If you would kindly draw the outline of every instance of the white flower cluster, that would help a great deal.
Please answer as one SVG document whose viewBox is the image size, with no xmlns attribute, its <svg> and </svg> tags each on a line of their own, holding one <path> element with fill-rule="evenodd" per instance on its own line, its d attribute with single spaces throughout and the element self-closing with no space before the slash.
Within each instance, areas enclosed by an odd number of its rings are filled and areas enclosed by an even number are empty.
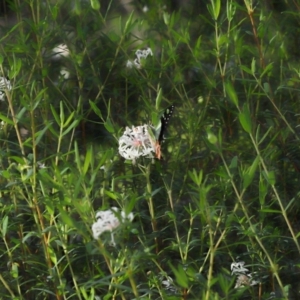
<svg viewBox="0 0 300 300">
<path fill-rule="evenodd" d="M 153 140 L 149 134 L 149 125 L 144 125 L 142 126 L 138 126 L 136 127 L 132 126 L 132 128 L 127 127 L 124 133 L 119 140 L 119 152 L 121 156 L 128 160 L 133 160 L 135 163 L 135 159 L 141 156 L 152 158 L 154 157 L 153 153 L 155 153 L 155 144 Z"/>
<path fill-rule="evenodd" d="M 66 44 L 60 44 L 58 45 L 52 49 L 52 53 L 53 53 L 52 59 L 57 60 L 59 60 L 64 57 L 68 57 L 70 54 L 70 52 Z"/>
<path fill-rule="evenodd" d="M 6 90 L 10 91 L 12 88 L 10 80 L 9 80 L 4 77 L 0 77 L 0 101 L 4 101 L 5 95 L 5 90 Z"/>
<path fill-rule="evenodd" d="M 168 291 L 172 293 L 178 293 L 178 289 L 175 285 L 173 279 L 169 276 L 165 276 L 165 277 L 164 279 L 161 275 L 160 279 L 162 286 Z"/>
<path fill-rule="evenodd" d="M 92 226 L 92 230 L 94 239 L 98 239 L 103 232 L 108 231 L 112 232 L 115 229 L 122 223 L 126 221 L 127 220 L 132 221 L 134 217 L 132 213 L 128 214 L 128 215 L 123 211 L 119 212 L 119 209 L 116 207 L 112 207 L 110 210 L 102 211 L 97 212 L 96 216 L 96 220 L 97 220 Z M 114 244 L 113 235 L 112 236 L 112 244 Z"/>
<path fill-rule="evenodd" d="M 142 50 L 139 49 L 135 52 L 136 58 L 133 62 L 129 60 L 127 61 L 126 66 L 128 68 L 132 68 L 134 65 L 137 69 L 141 69 L 142 68 L 141 59 L 146 59 L 149 55 L 153 56 L 153 52 L 152 52 L 151 48 L 147 47 L 149 48 Z"/>
<path fill-rule="evenodd" d="M 252 275 L 247 268 L 244 267 L 245 263 L 246 262 L 240 261 L 242 262 L 235 262 L 231 264 L 231 269 L 232 273 L 230 274 L 238 276 L 237 277 L 236 284 L 235 283 L 235 288 L 238 288 L 244 286 L 252 286 L 260 283 L 259 282 L 259 281 L 254 280 L 252 277 Z"/>
</svg>

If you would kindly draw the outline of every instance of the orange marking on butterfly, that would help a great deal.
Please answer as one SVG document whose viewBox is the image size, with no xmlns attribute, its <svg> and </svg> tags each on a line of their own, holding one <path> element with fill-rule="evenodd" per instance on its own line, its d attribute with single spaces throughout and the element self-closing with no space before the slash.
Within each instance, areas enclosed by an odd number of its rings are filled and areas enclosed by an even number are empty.
<svg viewBox="0 0 300 300">
<path fill-rule="evenodd" d="M 161 146 L 159 142 L 157 141 L 156 140 L 155 149 L 155 154 L 156 158 L 160 160 L 161 158 Z"/>
</svg>

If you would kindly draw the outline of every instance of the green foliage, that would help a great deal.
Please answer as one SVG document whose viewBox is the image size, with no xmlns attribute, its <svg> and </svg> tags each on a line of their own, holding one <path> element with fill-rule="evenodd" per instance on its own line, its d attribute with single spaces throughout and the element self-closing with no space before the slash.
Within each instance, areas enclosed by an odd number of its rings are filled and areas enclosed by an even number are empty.
<svg viewBox="0 0 300 300">
<path fill-rule="evenodd" d="M 0 83 L 1 112 L 0 137 L 0 193 L 0 253 L 1 257 L 0 290 L 1 299 L 225 299 L 299 299 L 299 291 L 299 198 L 300 166 L 299 111 L 300 69 L 297 32 L 300 10 L 295 1 L 260 1 L 208 0 L 199 5 L 198 1 L 158 1 L 129 3 L 93 0 L 51 1 L 7 1 L 1 14 Z M 118 141 L 127 127 L 135 132 L 145 124 L 155 151 L 161 151 L 162 160 L 142 156 L 133 161 L 125 161 L 118 150 Z M 108 210 L 116 206 L 114 228 L 107 229 L 95 240 L 93 227 L 97 212 Z M 156 145 L 162 113 L 171 105 L 176 106 L 165 133 L 166 142 Z M 230 268 L 232 262 L 243 262 L 240 273 Z M 135 138 L 135 147 L 146 147 L 145 142 Z M 131 223 L 128 217 L 132 212 L 135 216 Z"/>
</svg>

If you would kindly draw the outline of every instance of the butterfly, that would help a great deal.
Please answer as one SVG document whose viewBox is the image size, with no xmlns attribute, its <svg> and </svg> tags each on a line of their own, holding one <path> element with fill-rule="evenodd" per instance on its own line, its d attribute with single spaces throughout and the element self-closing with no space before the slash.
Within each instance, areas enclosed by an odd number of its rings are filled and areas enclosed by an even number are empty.
<svg viewBox="0 0 300 300">
<path fill-rule="evenodd" d="M 166 109 L 162 116 L 161 115 L 160 121 L 157 127 L 152 129 L 154 129 L 155 130 L 150 130 L 151 139 L 154 141 L 155 147 L 155 157 L 159 159 L 161 159 L 161 144 L 164 140 L 165 139 L 164 135 L 170 119 L 173 114 L 175 106 L 173 105 L 170 106 L 170 107 Z"/>
</svg>

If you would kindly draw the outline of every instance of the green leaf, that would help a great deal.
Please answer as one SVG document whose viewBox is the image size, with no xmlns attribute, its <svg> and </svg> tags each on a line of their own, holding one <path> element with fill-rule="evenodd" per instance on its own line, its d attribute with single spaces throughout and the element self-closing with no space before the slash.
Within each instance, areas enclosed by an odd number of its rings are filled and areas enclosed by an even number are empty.
<svg viewBox="0 0 300 300">
<path fill-rule="evenodd" d="M 157 95 L 155 103 L 156 103 L 156 110 L 159 110 L 162 98 L 162 89 L 160 88 Z"/>
<path fill-rule="evenodd" d="M 3 238 L 4 238 L 7 232 L 8 222 L 8 217 L 6 214 L 2 220 L 2 226 L 1 231 L 2 229 L 2 234 Z"/>
<path fill-rule="evenodd" d="M 68 213 L 62 208 L 60 208 L 60 217 L 65 224 L 73 228 L 74 227 L 75 227 L 72 219 L 69 214 L 70 213 Z"/>
<path fill-rule="evenodd" d="M 115 131 L 115 130 L 111 121 L 110 118 L 107 118 L 106 122 L 104 124 L 105 127 L 109 133 L 114 133 Z"/>
<path fill-rule="evenodd" d="M 208 128 L 206 129 L 207 135 L 207 139 L 211 144 L 215 145 L 218 141 L 217 136 L 214 134 L 212 132 L 210 128 Z"/>
<path fill-rule="evenodd" d="M 23 115 L 26 111 L 27 110 L 26 107 L 23 107 L 18 113 L 16 117 L 17 123 L 20 121 Z"/>
<path fill-rule="evenodd" d="M 92 9 L 97 10 L 101 9 L 100 8 L 100 4 L 98 0 L 89 0 L 91 1 L 91 5 Z"/>
<path fill-rule="evenodd" d="M 104 193 L 109 197 L 112 199 L 117 200 L 119 195 L 115 192 L 110 192 L 112 191 L 105 190 Z"/>
<path fill-rule="evenodd" d="M 262 176 L 260 176 L 259 187 L 259 198 L 260 204 L 262 207 L 265 203 L 265 198 L 268 192 L 268 188 L 266 183 L 265 185 L 265 182 Z"/>
<path fill-rule="evenodd" d="M 234 89 L 231 83 L 231 82 L 227 81 L 229 82 L 225 83 L 225 88 L 228 95 L 231 100 L 236 107 L 238 107 L 238 98 Z"/>
<path fill-rule="evenodd" d="M 179 285 L 185 288 L 188 288 L 189 286 L 189 281 L 187 276 L 182 266 L 180 265 L 178 266 L 178 270 L 169 263 L 169 265 L 176 277 L 176 280 Z"/>
<path fill-rule="evenodd" d="M 0 115 L 0 119 L 6 123 L 11 125 L 15 125 L 14 124 L 13 120 L 12 120 L 5 116 L 1 114 Z"/>
<path fill-rule="evenodd" d="M 67 120 L 65 120 L 67 121 L 63 123 L 63 128 L 67 126 L 68 126 L 69 122 L 70 123 L 74 116 L 75 112 L 73 111 L 69 116 Z"/>
<path fill-rule="evenodd" d="M 244 190 L 252 183 L 254 176 L 255 173 L 260 160 L 259 156 L 257 156 L 253 162 L 251 166 L 246 172 L 247 173 L 243 174 L 243 188 Z"/>
<path fill-rule="evenodd" d="M 264 171 L 262 172 L 265 178 L 269 184 L 273 186 L 274 184 L 275 186 L 276 178 L 275 180 L 275 175 L 274 171 L 272 171 L 266 172 Z"/>
<path fill-rule="evenodd" d="M 90 105 L 95 113 L 97 113 L 95 114 L 101 118 L 102 121 L 103 119 L 101 111 L 94 102 L 90 101 L 89 100 Z"/>
<path fill-rule="evenodd" d="M 269 83 L 265 82 L 264 84 L 263 82 L 263 88 L 266 94 L 269 95 L 270 93 L 270 88 Z"/>
<path fill-rule="evenodd" d="M 14 57 L 13 64 L 11 66 L 11 70 L 9 72 L 9 77 L 10 79 L 14 79 L 19 73 L 21 69 L 22 65 L 22 60 L 20 59 L 18 59 Z"/>
<path fill-rule="evenodd" d="M 246 103 L 245 103 L 243 107 L 242 113 L 241 111 L 239 114 L 239 120 L 243 128 L 247 133 L 251 133 L 252 127 L 250 112 Z"/>
<path fill-rule="evenodd" d="M 47 131 L 48 129 L 52 124 L 50 122 L 44 129 L 40 131 L 35 134 L 36 138 L 35 143 L 37 146 L 44 135 Z"/>
<path fill-rule="evenodd" d="M 170 14 L 166 12 L 163 12 L 163 18 L 165 25 L 167 25 L 168 27 L 170 20 Z"/>
<path fill-rule="evenodd" d="M 63 103 L 64 102 L 60 101 L 60 121 L 59 125 L 63 125 L 64 123 L 65 118 L 64 111 Z"/>
<path fill-rule="evenodd" d="M 77 120 L 74 120 L 72 124 L 62 133 L 62 136 L 66 135 L 67 133 L 79 124 L 80 120 L 79 119 L 75 119 Z"/>
<path fill-rule="evenodd" d="M 152 143 L 155 144 L 158 138 L 157 136 L 158 128 L 154 129 L 153 127 L 148 125 L 147 127 L 149 136 Z M 160 125 L 161 127 L 161 124 Z"/>
<path fill-rule="evenodd" d="M 86 174 L 91 163 L 93 154 L 93 150 L 92 146 L 90 146 L 87 151 L 85 155 L 85 159 L 83 168 L 83 172 L 84 176 Z"/>
<path fill-rule="evenodd" d="M 259 212 L 268 213 L 276 213 L 280 214 L 283 213 L 279 210 L 271 209 L 269 209 L 265 208 L 267 209 L 260 209 Z"/>
<path fill-rule="evenodd" d="M 263 136 L 259 141 L 258 140 L 259 139 L 260 128 L 260 124 L 258 124 L 256 134 L 256 141 L 258 141 L 258 142 L 258 145 L 260 145 L 265 139 L 268 135 L 269 133 L 273 128 L 272 126 L 269 127 L 266 132 Z"/>
<path fill-rule="evenodd" d="M 251 64 L 251 70 L 252 74 L 255 74 L 256 66 L 256 62 L 255 58 L 253 58 Z"/>
<path fill-rule="evenodd" d="M 234 156 L 231 161 L 230 166 L 229 164 L 229 169 L 236 169 L 237 167 L 238 157 L 236 156 Z"/>
<path fill-rule="evenodd" d="M 194 168 L 191 173 L 191 171 L 188 171 L 188 173 L 190 177 L 198 187 L 201 185 L 203 178 L 203 173 L 201 169 L 199 172 L 199 174 L 197 174 L 197 172 Z"/>
<path fill-rule="evenodd" d="M 52 112 L 52 116 L 53 115 L 57 124 L 60 125 L 60 119 L 55 109 L 51 104 L 50 107 Z"/>
<path fill-rule="evenodd" d="M 48 252 L 50 256 L 51 261 L 56 265 L 57 263 L 57 258 L 55 252 L 49 244 L 47 247 Z"/>
<path fill-rule="evenodd" d="M 10 273 L 13 278 L 17 278 L 19 277 L 18 270 L 19 264 L 15 262 L 12 262 L 11 266 L 11 270 Z"/>
<path fill-rule="evenodd" d="M 220 0 L 211 0 L 211 5 L 207 5 L 209 11 L 214 20 L 217 20 L 220 12 L 220 7 L 221 5 Z"/>
<path fill-rule="evenodd" d="M 273 68 L 273 62 L 272 62 L 268 64 L 260 75 L 260 79 L 261 78 L 267 73 L 272 73 L 271 72 Z M 270 74 L 268 74 L 269 77 Z"/>
<path fill-rule="evenodd" d="M 133 23 L 132 20 L 133 20 L 134 12 L 135 11 L 132 11 L 127 20 L 125 24 L 124 30 L 124 34 L 128 34 Z"/>
</svg>

